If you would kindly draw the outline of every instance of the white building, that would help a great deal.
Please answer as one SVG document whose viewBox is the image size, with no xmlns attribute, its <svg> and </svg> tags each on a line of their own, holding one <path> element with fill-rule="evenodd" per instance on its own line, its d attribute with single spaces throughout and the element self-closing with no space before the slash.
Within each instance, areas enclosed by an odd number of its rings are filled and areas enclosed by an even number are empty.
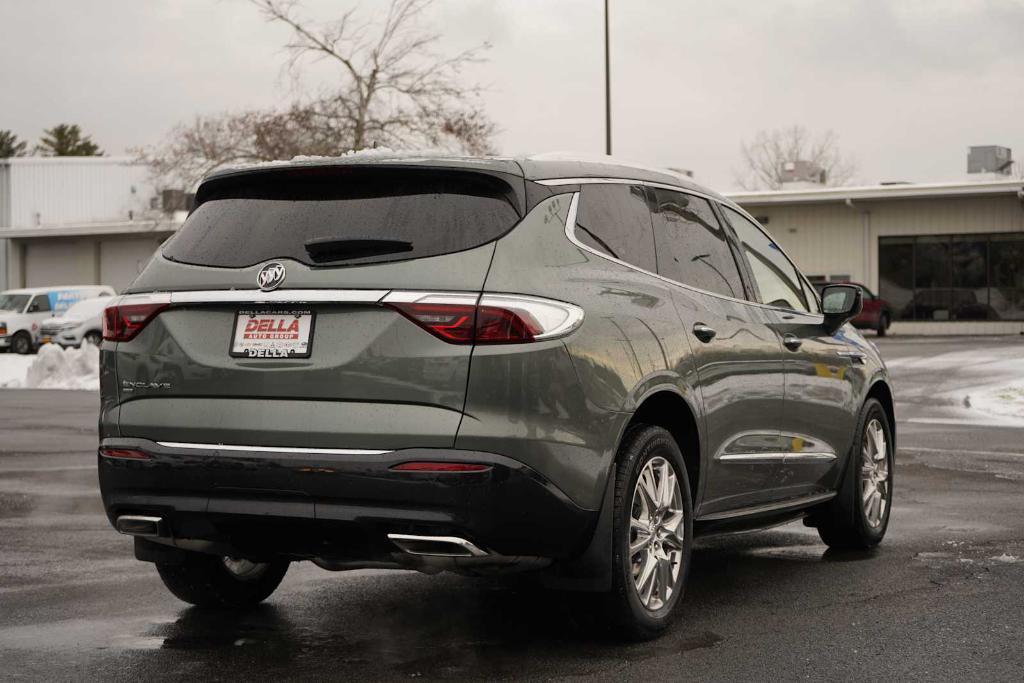
<svg viewBox="0 0 1024 683">
<path fill-rule="evenodd" d="M 0 289 L 8 288 L 73 284 L 105 284 L 120 290 L 132 280 L 156 249 L 181 223 L 160 211 L 160 202 L 151 180 L 148 168 L 126 157 L 24 157 L 0 159 Z"/>
<path fill-rule="evenodd" d="M 894 316 L 893 334 L 1024 333 L 1024 181 L 993 174 L 976 174 L 973 180 L 963 182 L 798 189 L 730 195 L 763 223 L 807 275 L 818 281 L 858 281 L 890 302 Z M 179 227 L 184 215 L 164 212 L 147 167 L 127 158 L 103 157 L 59 158 L 0 158 L 0 288 L 73 284 L 105 284 L 120 290 L 135 277 L 161 243 Z"/>
<path fill-rule="evenodd" d="M 839 187 L 730 194 L 731 198 L 757 217 L 810 278 L 820 281 L 857 281 L 890 303 L 893 313 L 893 334 L 953 334 L 1024 333 L 1024 180 L 993 180 L 988 177 L 965 182 L 921 184 L 902 183 L 863 187 Z"/>
</svg>

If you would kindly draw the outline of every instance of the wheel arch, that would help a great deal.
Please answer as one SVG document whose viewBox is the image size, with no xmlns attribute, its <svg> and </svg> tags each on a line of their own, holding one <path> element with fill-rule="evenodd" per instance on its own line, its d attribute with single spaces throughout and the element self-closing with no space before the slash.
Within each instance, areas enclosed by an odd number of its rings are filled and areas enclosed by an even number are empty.
<svg viewBox="0 0 1024 683">
<path fill-rule="evenodd" d="M 676 390 L 663 387 L 650 392 L 637 402 L 637 407 L 619 439 L 619 448 L 626 432 L 635 424 L 646 424 L 660 427 L 668 431 L 676 441 L 682 453 L 687 472 L 693 506 L 696 510 L 703 468 L 701 461 L 701 435 L 695 411 L 688 400 Z"/>
<path fill-rule="evenodd" d="M 881 403 L 888 419 L 893 443 L 892 445 L 895 450 L 896 444 L 896 424 L 893 393 L 891 387 L 885 379 L 878 379 L 871 384 L 864 401 L 874 398 Z"/>
</svg>

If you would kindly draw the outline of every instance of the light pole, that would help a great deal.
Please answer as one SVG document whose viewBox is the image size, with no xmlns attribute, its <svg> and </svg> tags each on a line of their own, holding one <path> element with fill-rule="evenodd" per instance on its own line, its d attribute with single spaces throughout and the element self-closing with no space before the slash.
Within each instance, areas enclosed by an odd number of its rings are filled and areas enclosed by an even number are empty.
<svg viewBox="0 0 1024 683">
<path fill-rule="evenodd" d="M 606 155 L 611 155 L 612 151 L 611 122 L 610 76 L 609 24 L 609 0 L 604 0 L 604 18 L 605 64 L 606 124 Z"/>
</svg>

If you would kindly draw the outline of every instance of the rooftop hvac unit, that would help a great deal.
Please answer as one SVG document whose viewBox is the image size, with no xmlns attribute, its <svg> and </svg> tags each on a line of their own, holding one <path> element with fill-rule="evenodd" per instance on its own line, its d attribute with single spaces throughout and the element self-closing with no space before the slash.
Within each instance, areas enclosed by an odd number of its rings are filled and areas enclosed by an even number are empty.
<svg viewBox="0 0 1024 683">
<path fill-rule="evenodd" d="M 819 185 L 825 185 L 827 180 L 827 171 L 811 161 L 802 160 L 785 161 L 780 168 L 780 179 L 784 184 L 793 183 L 807 183 Z"/>
<path fill-rule="evenodd" d="M 973 146 L 969 148 L 967 164 L 967 170 L 968 174 L 983 173 L 993 173 L 1005 175 L 1010 175 L 1012 163 L 1012 153 L 1010 148 L 993 145 L 987 146 Z"/>
<path fill-rule="evenodd" d="M 177 189 L 166 189 L 161 191 L 161 208 L 166 213 L 172 213 L 180 211 L 191 211 L 194 205 L 195 199 L 195 195 L 191 193 L 187 193 L 183 190 Z"/>
</svg>

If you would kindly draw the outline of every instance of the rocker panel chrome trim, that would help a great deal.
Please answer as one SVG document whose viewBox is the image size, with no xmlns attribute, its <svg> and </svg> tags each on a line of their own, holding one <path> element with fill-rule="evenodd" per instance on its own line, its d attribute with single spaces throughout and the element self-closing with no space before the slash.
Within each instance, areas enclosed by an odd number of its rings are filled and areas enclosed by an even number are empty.
<svg viewBox="0 0 1024 683">
<path fill-rule="evenodd" d="M 802 508 L 830 500 L 836 496 L 836 492 L 827 492 L 829 493 L 815 494 L 799 498 L 727 511 L 714 513 L 698 517 L 695 521 L 699 522 L 714 521 L 744 517 Z"/>
</svg>

